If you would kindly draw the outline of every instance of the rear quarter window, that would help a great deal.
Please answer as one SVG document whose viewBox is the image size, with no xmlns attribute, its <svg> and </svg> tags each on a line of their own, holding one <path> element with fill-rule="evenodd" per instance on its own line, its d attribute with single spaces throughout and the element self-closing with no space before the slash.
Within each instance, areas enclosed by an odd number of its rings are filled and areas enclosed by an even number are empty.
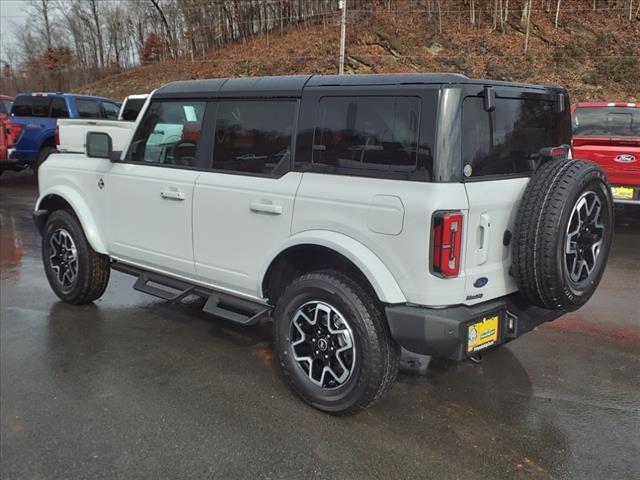
<svg viewBox="0 0 640 480">
<path fill-rule="evenodd" d="M 421 112 L 421 98 L 411 96 L 356 96 L 346 97 L 321 97 L 318 107 L 312 147 L 312 163 L 316 168 L 323 167 L 320 171 L 344 175 L 371 176 L 384 178 L 426 180 L 430 179 L 433 161 L 430 148 L 420 148 L 419 143 Z"/>
<path fill-rule="evenodd" d="M 496 105 L 494 111 L 485 111 L 483 97 L 466 97 L 463 103 L 462 128 L 462 154 L 465 176 L 470 177 L 528 174 L 534 170 L 540 158 L 540 149 L 570 144 L 571 136 L 568 108 L 559 113 L 556 101 L 530 98 L 496 98 Z"/>
</svg>

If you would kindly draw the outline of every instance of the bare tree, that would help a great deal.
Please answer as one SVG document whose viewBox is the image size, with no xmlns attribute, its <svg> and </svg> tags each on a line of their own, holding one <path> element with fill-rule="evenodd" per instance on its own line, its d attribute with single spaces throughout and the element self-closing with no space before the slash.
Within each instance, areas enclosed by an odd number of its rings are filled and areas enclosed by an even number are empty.
<svg viewBox="0 0 640 480">
<path fill-rule="evenodd" d="M 157 0 L 150 0 L 153 5 L 157 11 L 161 19 L 163 25 L 165 29 L 167 37 L 167 44 L 169 51 L 169 53 L 173 58 L 174 54 L 174 46 L 173 39 L 169 25 L 162 9 L 159 4 Z"/>
<path fill-rule="evenodd" d="M 529 40 L 530 21 L 531 13 L 531 9 L 532 5 L 531 4 L 532 0 L 525 0 L 525 2 L 522 17 L 523 20 L 526 25 L 525 30 L 524 53 L 526 55 L 528 50 Z"/>
<path fill-rule="evenodd" d="M 558 26 L 558 22 L 561 4 L 561 0 L 557 0 L 556 10 L 555 19 L 555 27 L 557 30 Z"/>
<path fill-rule="evenodd" d="M 36 29 L 42 37 L 48 50 L 52 47 L 52 42 L 51 19 L 50 21 L 51 11 L 49 0 L 31 0 L 30 5 L 33 11 L 35 22 L 36 20 Z"/>
</svg>

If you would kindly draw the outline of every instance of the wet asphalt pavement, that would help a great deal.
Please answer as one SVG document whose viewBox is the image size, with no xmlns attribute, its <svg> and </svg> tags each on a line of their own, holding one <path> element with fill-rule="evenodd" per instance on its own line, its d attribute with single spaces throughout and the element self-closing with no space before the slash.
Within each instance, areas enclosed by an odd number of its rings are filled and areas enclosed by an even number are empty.
<svg viewBox="0 0 640 480">
<path fill-rule="evenodd" d="M 93 305 L 75 307 L 60 303 L 49 288 L 40 261 L 40 239 L 30 219 L 36 193 L 29 173 L 6 173 L 0 180 L 0 475 L 1 479 L 196 478 L 328 478 L 547 479 L 640 479 L 640 209 L 618 217 L 613 252 L 603 283 L 587 306 L 512 343 L 485 354 L 483 364 L 432 362 L 425 376 L 401 374 L 393 390 L 371 409 L 352 418 L 333 418 L 306 406 L 287 390 L 274 359 L 269 324 L 242 328 L 200 312 L 201 302 L 173 306 L 132 290 L 133 278 L 114 271 L 106 294 Z"/>
</svg>

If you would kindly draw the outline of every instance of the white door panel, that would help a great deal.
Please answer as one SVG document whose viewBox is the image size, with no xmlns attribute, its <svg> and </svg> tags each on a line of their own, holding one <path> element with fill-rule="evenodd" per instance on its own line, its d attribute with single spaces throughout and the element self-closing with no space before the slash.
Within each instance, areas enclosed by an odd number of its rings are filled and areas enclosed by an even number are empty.
<svg viewBox="0 0 640 480">
<path fill-rule="evenodd" d="M 465 183 L 470 208 L 467 216 L 465 228 L 467 229 L 464 262 L 467 279 L 466 284 L 466 295 L 470 300 L 466 303 L 477 303 L 508 294 L 517 290 L 514 279 L 508 274 L 511 263 L 511 245 L 504 246 L 504 237 L 506 229 L 512 232 L 520 199 L 528 182 L 528 178 L 511 179 L 471 182 Z M 480 277 L 486 277 L 488 281 L 485 286 L 477 288 L 473 285 Z"/>
<path fill-rule="evenodd" d="M 136 164 L 115 163 L 105 178 L 105 189 L 108 193 L 109 205 L 109 249 L 111 254 L 117 258 L 180 275 L 191 277 L 195 277 L 192 240 L 192 205 L 194 184 L 200 172 L 195 171 Z"/>
<path fill-rule="evenodd" d="M 212 172 L 204 172 L 197 181 L 194 194 L 194 252 L 196 268 L 200 281 L 225 289 L 252 296 L 259 296 L 261 279 L 259 277 L 265 255 L 277 248 L 290 236 L 295 195 L 303 174 L 297 172 L 290 172 L 280 178 L 272 178 Z"/>
</svg>

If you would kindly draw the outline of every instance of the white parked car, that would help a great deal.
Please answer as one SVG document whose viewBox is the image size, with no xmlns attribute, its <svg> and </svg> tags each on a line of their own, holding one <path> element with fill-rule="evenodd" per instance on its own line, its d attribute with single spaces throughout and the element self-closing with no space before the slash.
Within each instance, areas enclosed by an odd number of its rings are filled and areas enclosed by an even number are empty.
<svg viewBox="0 0 640 480">
<path fill-rule="evenodd" d="M 559 86 L 515 84 L 474 79 L 452 74 L 305 76 L 203 80 L 169 83 L 152 94 L 121 157 L 113 156 L 112 139 L 105 133 L 87 133 L 87 155 L 53 155 L 42 165 L 34 219 L 43 236 L 42 253 L 47 277 L 55 293 L 66 302 L 79 305 L 99 298 L 107 287 L 111 268 L 136 276 L 135 289 L 175 302 L 194 294 L 204 298 L 204 310 L 232 322 L 248 325 L 269 317 L 274 321 L 274 346 L 288 382 L 301 398 L 318 409 L 338 415 L 354 414 L 378 399 L 395 381 L 401 347 L 419 353 L 461 361 L 509 341 L 584 304 L 594 292 L 603 273 L 611 246 L 613 217 L 611 194 L 600 166 L 570 159 L 571 128 L 568 96 Z"/>
<path fill-rule="evenodd" d="M 59 119 L 57 123 L 57 151 L 64 153 L 85 153 L 86 134 L 92 131 L 108 133 L 111 138 L 113 150 L 122 151 L 128 143 L 137 117 L 149 95 L 145 94 L 127 96 L 120 108 L 117 119 Z"/>
</svg>

